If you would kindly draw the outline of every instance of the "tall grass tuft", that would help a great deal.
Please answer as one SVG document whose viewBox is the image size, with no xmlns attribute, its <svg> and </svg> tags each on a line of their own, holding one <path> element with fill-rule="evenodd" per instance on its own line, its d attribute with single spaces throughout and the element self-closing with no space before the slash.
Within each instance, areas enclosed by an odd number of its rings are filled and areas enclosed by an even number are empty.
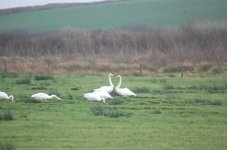
<svg viewBox="0 0 227 150">
<path fill-rule="evenodd" d="M 60 96 L 62 94 L 56 89 L 50 89 L 48 93 L 50 95 L 54 95 L 52 94 Z"/>
<path fill-rule="evenodd" d="M 136 93 L 151 93 L 151 90 L 147 87 L 136 87 L 131 90 L 134 91 Z"/>
<path fill-rule="evenodd" d="M 16 150 L 16 148 L 15 144 L 8 142 L 3 142 L 5 143 L 1 142 L 0 143 L 0 150 Z"/>
<path fill-rule="evenodd" d="M 100 106 L 95 106 L 90 108 L 92 112 L 95 116 L 103 116 L 113 118 L 124 117 L 128 117 L 132 114 L 130 113 L 124 112 L 119 110 L 115 107 L 110 107 L 104 106 L 98 105 Z"/>
<path fill-rule="evenodd" d="M 37 80 L 49 80 L 54 79 L 54 77 L 50 75 L 35 75 L 34 79 Z"/>
<path fill-rule="evenodd" d="M 12 114 L 8 111 L 3 112 L 0 116 L 0 120 L 5 121 L 10 121 L 14 119 Z"/>
<path fill-rule="evenodd" d="M 193 101 L 197 104 L 206 105 L 221 105 L 224 103 L 220 100 L 209 100 L 207 99 L 197 98 Z"/>
<path fill-rule="evenodd" d="M 31 84 L 31 79 L 29 78 L 25 78 L 27 79 L 22 79 L 16 80 L 16 84 Z"/>
<path fill-rule="evenodd" d="M 5 78 L 15 78 L 19 77 L 19 74 L 13 73 L 2 73 L 1 72 L 0 77 Z"/>
<path fill-rule="evenodd" d="M 120 99 L 111 99 L 107 101 L 109 103 L 107 104 L 114 105 L 120 105 L 124 103 L 124 101 Z"/>
<path fill-rule="evenodd" d="M 170 84 L 166 84 L 162 87 L 166 90 L 169 90 L 174 89 L 176 88 L 172 85 Z"/>
</svg>

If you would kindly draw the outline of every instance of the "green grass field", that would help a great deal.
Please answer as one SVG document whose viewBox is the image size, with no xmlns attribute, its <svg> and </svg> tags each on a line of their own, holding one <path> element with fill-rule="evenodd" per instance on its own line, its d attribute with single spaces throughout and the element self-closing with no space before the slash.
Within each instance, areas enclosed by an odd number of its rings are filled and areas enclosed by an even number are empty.
<svg viewBox="0 0 227 150">
<path fill-rule="evenodd" d="M 85 5 L 75 7 L 61 8 L 46 10 L 30 12 L 5 15 L 0 16 L 0 32 L 4 32 L 8 31 L 17 30 L 44 31 L 60 29 L 68 27 L 73 27 L 89 29 L 105 29 L 118 27 L 135 26 L 150 26 L 158 28 L 161 27 L 166 27 L 177 26 L 187 22 L 193 22 L 206 20 L 217 21 L 222 21 L 227 19 L 227 10 L 226 8 L 227 4 L 227 0 L 189 0 L 191 1 L 185 0 L 130 0 L 127 1 L 108 3 Z"/>
<path fill-rule="evenodd" d="M 227 100 L 227 82 L 226 73 L 215 75 L 208 75 L 204 77 L 189 77 L 181 78 L 177 73 L 175 78 L 168 78 L 164 76 L 146 77 L 123 77 L 123 86 L 132 89 L 137 95 L 137 97 L 124 98 L 113 94 L 113 100 L 109 100 L 106 104 L 99 102 L 90 102 L 84 99 L 82 94 L 107 83 L 107 77 L 103 76 L 58 75 L 53 78 L 38 78 L 34 75 L 21 75 L 14 74 L 6 75 L 2 74 L 0 80 L 0 90 L 5 91 L 15 96 L 15 102 L 4 100 L 0 101 L 0 113 L 2 117 L 5 113 L 12 114 L 12 120 L 7 121 L 0 119 L 0 148 L 7 147 L 20 150 L 36 150 L 43 149 L 47 150 L 88 149 L 101 149 L 148 150 L 152 149 L 163 150 L 175 149 L 184 150 L 211 150 L 215 149 L 222 150 L 226 149 L 227 145 Z M 39 91 L 56 94 L 63 99 L 61 101 L 51 100 L 43 103 L 35 102 L 29 97 Z M 118 82 L 116 78 L 112 78 L 115 86 Z"/>
</svg>

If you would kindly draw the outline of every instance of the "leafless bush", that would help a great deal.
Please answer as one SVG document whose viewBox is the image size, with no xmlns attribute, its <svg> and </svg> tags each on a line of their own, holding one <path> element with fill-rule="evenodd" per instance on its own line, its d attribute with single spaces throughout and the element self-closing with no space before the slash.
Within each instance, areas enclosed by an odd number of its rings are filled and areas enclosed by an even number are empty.
<svg viewBox="0 0 227 150">
<path fill-rule="evenodd" d="M 194 65 L 200 64 L 198 67 L 198 71 L 207 71 L 213 66 L 218 66 L 221 70 L 227 60 L 227 27 L 226 23 L 215 24 L 209 23 L 199 24 L 187 24 L 177 28 L 171 28 L 158 30 L 151 28 L 128 28 L 105 30 L 95 30 L 91 31 L 78 29 L 67 27 L 57 31 L 41 33 L 28 33 L 24 32 L 10 33 L 0 33 L 0 57 L 8 57 L 6 64 L 8 70 L 19 70 L 22 72 L 33 72 L 32 69 L 37 69 L 36 72 L 48 71 L 49 72 L 59 72 L 68 72 L 75 69 L 88 70 L 92 72 L 100 71 L 105 72 L 108 70 L 114 70 L 128 72 L 132 74 L 141 74 L 141 64 L 144 72 L 151 72 L 159 70 L 161 68 L 179 68 L 173 70 L 188 71 L 194 71 Z M 205 62 L 209 62 L 209 67 L 201 66 Z M 0 66 L 1 72 L 3 72 L 4 66 Z M 28 69 L 20 69 L 24 67 Z M 187 65 L 184 65 L 186 61 Z M 60 68 L 64 66 L 66 68 Z"/>
</svg>

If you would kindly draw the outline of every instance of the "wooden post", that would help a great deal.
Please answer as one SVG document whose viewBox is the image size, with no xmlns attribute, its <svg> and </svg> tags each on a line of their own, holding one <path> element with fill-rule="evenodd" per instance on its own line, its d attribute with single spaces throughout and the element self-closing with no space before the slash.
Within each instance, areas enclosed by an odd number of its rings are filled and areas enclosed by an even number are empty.
<svg viewBox="0 0 227 150">
<path fill-rule="evenodd" d="M 4 73 L 7 73 L 7 58 L 4 57 L 3 59 L 4 63 Z"/>
<path fill-rule="evenodd" d="M 51 60 L 49 58 L 45 58 L 45 62 L 47 63 L 47 73 L 50 74 L 50 70 Z"/>
<path fill-rule="evenodd" d="M 143 76 L 143 66 L 144 65 L 140 64 L 140 76 Z"/>
<path fill-rule="evenodd" d="M 181 78 L 183 78 L 183 70 L 181 73 Z"/>
</svg>

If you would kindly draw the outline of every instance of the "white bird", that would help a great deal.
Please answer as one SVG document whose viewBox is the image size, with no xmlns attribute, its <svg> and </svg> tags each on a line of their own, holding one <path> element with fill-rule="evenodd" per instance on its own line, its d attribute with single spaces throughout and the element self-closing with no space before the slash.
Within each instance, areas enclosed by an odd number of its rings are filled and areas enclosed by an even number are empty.
<svg viewBox="0 0 227 150">
<path fill-rule="evenodd" d="M 105 91 L 108 93 L 111 93 L 112 92 L 114 88 L 111 78 L 113 75 L 112 73 L 109 73 L 108 78 L 110 86 L 103 86 L 97 89 L 94 89 L 94 92 Z"/>
<path fill-rule="evenodd" d="M 6 100 L 11 99 L 12 99 L 12 103 L 14 101 L 14 97 L 12 95 L 8 96 L 5 92 L 0 91 L 0 100 L 3 99 L 8 99 Z"/>
<path fill-rule="evenodd" d="M 135 96 L 137 95 L 130 90 L 131 89 L 125 88 L 120 88 L 122 82 L 122 78 L 119 74 L 117 77 L 119 78 L 119 82 L 117 86 L 115 88 L 116 93 L 117 93 L 122 96 L 127 97 L 131 96 Z"/>
<path fill-rule="evenodd" d="M 106 99 L 111 98 L 112 99 L 113 98 L 108 92 L 104 91 L 100 91 L 96 92 L 93 93 L 96 93 L 102 98 Z"/>
<path fill-rule="evenodd" d="M 41 101 L 42 103 L 42 101 L 50 99 L 55 98 L 59 100 L 61 99 L 55 95 L 51 95 L 49 96 L 48 94 L 44 93 L 36 93 L 38 94 L 33 94 L 31 97 L 38 101 Z"/>
<path fill-rule="evenodd" d="M 87 93 L 83 94 L 86 99 L 90 101 L 103 101 L 103 103 L 105 103 L 105 99 L 98 94 L 98 92 L 93 92 L 91 93 Z"/>
</svg>

